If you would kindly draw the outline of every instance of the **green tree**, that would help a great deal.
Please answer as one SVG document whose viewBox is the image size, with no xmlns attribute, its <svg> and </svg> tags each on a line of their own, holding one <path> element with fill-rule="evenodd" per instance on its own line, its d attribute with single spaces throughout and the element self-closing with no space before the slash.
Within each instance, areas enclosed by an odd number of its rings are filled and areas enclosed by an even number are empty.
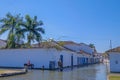
<svg viewBox="0 0 120 80">
<path fill-rule="evenodd" d="M 37 21 L 37 16 L 34 16 L 33 20 L 29 15 L 26 15 L 25 17 L 25 21 L 20 24 L 22 27 L 22 29 L 18 30 L 17 33 L 24 33 L 24 36 L 26 33 L 27 37 L 27 47 L 31 47 L 32 40 L 34 42 L 35 41 L 39 42 L 39 44 L 42 39 L 41 33 L 44 34 L 45 32 L 43 28 L 39 26 L 42 26 L 43 24 L 43 22 L 41 21 Z"/>
<path fill-rule="evenodd" d="M 94 48 L 95 48 L 94 44 L 89 44 L 89 47 Z"/>
<path fill-rule="evenodd" d="M 0 21 L 1 25 L 0 26 L 0 35 L 1 35 L 7 32 L 8 30 L 7 39 L 7 43 L 6 48 L 15 48 L 15 42 L 17 35 L 15 35 L 17 29 L 21 28 L 20 27 L 19 23 L 23 22 L 22 21 L 22 17 L 20 17 L 20 14 L 19 14 L 15 16 L 9 13 L 8 14 L 7 12 L 6 17 L 2 18 Z M 15 38 L 15 36 L 16 36 L 16 37 Z"/>
</svg>

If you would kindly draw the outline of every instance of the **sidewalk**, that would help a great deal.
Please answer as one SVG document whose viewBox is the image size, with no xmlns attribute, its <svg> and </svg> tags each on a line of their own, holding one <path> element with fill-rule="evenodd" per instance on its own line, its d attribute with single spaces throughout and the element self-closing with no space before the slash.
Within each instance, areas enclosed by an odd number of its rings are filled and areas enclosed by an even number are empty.
<svg viewBox="0 0 120 80">
<path fill-rule="evenodd" d="M 17 75 L 22 74 L 26 74 L 25 70 L 0 70 L 0 77 L 4 77 Z"/>
</svg>

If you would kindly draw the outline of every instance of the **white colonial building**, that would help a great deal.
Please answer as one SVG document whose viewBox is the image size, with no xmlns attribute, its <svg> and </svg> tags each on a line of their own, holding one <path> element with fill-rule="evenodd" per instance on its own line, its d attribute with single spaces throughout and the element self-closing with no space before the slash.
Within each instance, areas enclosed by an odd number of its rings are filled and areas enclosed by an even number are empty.
<svg viewBox="0 0 120 80">
<path fill-rule="evenodd" d="M 33 48 L 27 49 L 29 48 L 23 49 L 24 48 L 18 49 L 0 49 L 0 67 L 6 67 L 19 68 L 23 68 L 24 66 L 24 64 L 31 63 L 29 64 L 34 64 L 34 68 L 41 69 L 44 67 L 44 69 L 56 69 L 59 67 L 58 64 L 59 59 L 62 63 L 64 68 L 65 67 L 68 67 L 81 66 L 90 64 L 99 63 L 99 57 L 94 57 L 92 56 L 93 50 L 93 49 L 87 46 L 83 46 L 83 49 L 80 45 L 80 47 L 77 45 L 73 45 L 73 48 L 71 44 L 68 46 L 69 45 L 64 46 L 60 46 L 55 42 L 50 42 L 48 43 L 47 44 L 47 48 L 43 47 L 44 46 L 37 48 Z M 44 44 L 46 44 L 45 42 Z M 55 47 L 57 48 L 54 48 Z"/>
<path fill-rule="evenodd" d="M 110 65 L 110 72 L 120 72 L 120 52 L 111 52 L 109 53 Z"/>
<path fill-rule="evenodd" d="M 7 46 L 6 45 L 6 41 L 5 40 L 1 40 L 0 38 L 0 48 Z"/>
</svg>

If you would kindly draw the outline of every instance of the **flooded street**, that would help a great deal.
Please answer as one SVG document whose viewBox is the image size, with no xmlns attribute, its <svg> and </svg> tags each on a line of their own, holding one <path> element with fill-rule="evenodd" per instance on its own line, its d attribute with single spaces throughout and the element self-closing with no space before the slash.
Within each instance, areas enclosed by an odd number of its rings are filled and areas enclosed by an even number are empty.
<svg viewBox="0 0 120 80">
<path fill-rule="evenodd" d="M 104 64 L 96 64 L 94 65 L 90 65 L 85 67 L 75 68 L 72 70 L 68 69 L 63 71 L 64 72 L 54 71 L 49 71 L 45 70 L 45 71 L 40 70 L 36 70 L 28 71 L 30 72 L 24 75 L 21 75 L 8 77 L 0 78 L 0 80 L 107 80 L 107 72 L 106 65 Z"/>
</svg>

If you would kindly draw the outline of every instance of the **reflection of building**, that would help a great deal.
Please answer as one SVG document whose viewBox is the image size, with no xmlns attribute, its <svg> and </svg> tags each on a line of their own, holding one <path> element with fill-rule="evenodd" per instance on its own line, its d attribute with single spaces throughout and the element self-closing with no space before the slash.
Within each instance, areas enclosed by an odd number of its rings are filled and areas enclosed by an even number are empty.
<svg viewBox="0 0 120 80">
<path fill-rule="evenodd" d="M 60 59 L 63 65 L 63 67 L 68 67 L 81 66 L 91 64 L 98 63 L 100 59 L 98 58 L 100 57 L 95 56 L 93 57 L 94 50 L 85 44 L 79 44 L 72 42 L 67 42 L 65 43 L 64 41 L 64 44 L 60 45 L 59 42 L 51 41 L 47 42 L 44 42 L 39 45 L 40 44 L 33 45 L 34 48 L 27 49 L 29 48 L 23 49 L 1 49 L 0 52 L 0 67 L 18 67 L 22 68 L 24 65 L 24 64 L 28 62 L 29 59 L 32 65 L 33 64 L 34 64 L 34 68 L 43 68 L 44 65 L 44 69 L 54 69 L 58 68 L 58 64 L 57 64 Z"/>
<path fill-rule="evenodd" d="M 109 53 L 110 65 L 110 72 L 120 72 L 120 52 L 111 52 Z"/>
</svg>

